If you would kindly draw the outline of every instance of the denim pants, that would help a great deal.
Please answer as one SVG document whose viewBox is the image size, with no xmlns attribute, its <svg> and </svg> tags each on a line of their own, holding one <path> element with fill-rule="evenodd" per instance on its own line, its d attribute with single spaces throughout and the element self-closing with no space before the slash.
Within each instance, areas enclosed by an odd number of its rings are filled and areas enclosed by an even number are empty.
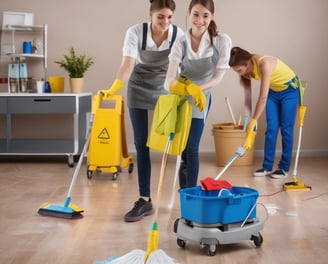
<svg viewBox="0 0 328 264">
<path fill-rule="evenodd" d="M 204 119 L 192 118 L 190 130 L 186 147 L 182 153 L 181 158 L 181 163 L 179 171 L 179 180 L 180 188 L 187 188 L 196 186 L 197 184 L 199 169 L 199 146 L 201 138 L 202 133 L 205 125 Z"/>
<path fill-rule="evenodd" d="M 294 127 L 297 111 L 297 107 L 299 103 L 299 88 L 295 89 L 295 88 L 290 87 L 284 91 L 276 92 L 270 89 L 266 105 L 266 113 L 267 127 L 265 135 L 264 155 L 263 168 L 268 171 L 272 171 L 275 158 L 276 146 L 279 129 L 281 133 L 282 145 L 282 154 L 278 165 L 278 169 L 282 169 L 287 172 L 289 171 L 292 157 L 294 134 Z"/>
<path fill-rule="evenodd" d="M 138 172 L 139 196 L 150 197 L 150 184 L 151 170 L 150 151 L 146 144 L 148 137 L 148 109 L 143 109 L 129 108 L 130 117 L 133 129 L 134 138 L 134 142 L 136 149 L 137 168 Z"/>
</svg>

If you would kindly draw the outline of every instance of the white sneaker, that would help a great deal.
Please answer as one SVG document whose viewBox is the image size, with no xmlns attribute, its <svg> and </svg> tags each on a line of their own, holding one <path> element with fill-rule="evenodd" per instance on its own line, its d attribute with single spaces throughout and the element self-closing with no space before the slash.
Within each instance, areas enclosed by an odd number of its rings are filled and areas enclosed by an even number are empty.
<svg viewBox="0 0 328 264">
<path fill-rule="evenodd" d="M 271 176 L 272 178 L 276 179 L 280 179 L 284 178 L 288 176 L 288 173 L 285 171 L 281 169 L 278 169 L 272 173 Z"/>
<path fill-rule="evenodd" d="M 271 171 L 267 171 L 263 168 L 256 170 L 253 174 L 254 177 L 262 177 L 267 176 L 271 174 Z"/>
</svg>

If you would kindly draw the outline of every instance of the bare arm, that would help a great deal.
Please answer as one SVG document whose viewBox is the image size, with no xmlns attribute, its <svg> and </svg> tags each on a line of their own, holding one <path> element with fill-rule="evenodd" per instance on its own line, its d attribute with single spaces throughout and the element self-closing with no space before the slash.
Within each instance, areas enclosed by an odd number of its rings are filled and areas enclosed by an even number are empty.
<svg viewBox="0 0 328 264">
<path fill-rule="evenodd" d="M 268 57 L 263 59 L 260 64 L 260 71 L 261 75 L 260 86 L 260 91 L 253 116 L 254 119 L 258 120 L 265 108 L 266 103 L 270 86 L 270 78 L 273 71 L 277 63 L 276 59 L 272 57 Z"/>
<path fill-rule="evenodd" d="M 225 73 L 225 70 L 223 69 L 215 69 L 213 76 L 209 81 L 201 85 L 202 90 L 205 90 L 210 88 L 215 87 L 221 82 L 223 77 Z"/>
<path fill-rule="evenodd" d="M 251 81 L 248 79 L 241 77 L 241 83 L 244 88 L 244 100 L 245 112 L 245 116 L 251 117 L 252 115 L 252 96 L 251 85 Z"/>
<path fill-rule="evenodd" d="M 178 71 L 179 67 L 179 61 L 175 59 L 170 59 L 168 68 L 165 81 L 164 84 L 164 88 L 169 91 L 169 88 L 172 83 L 177 80 Z"/>
<path fill-rule="evenodd" d="M 123 56 L 122 61 L 120 67 L 116 76 L 116 80 L 117 79 L 121 80 L 125 85 L 129 79 L 135 64 L 135 59 L 131 57 L 125 56 Z"/>
</svg>

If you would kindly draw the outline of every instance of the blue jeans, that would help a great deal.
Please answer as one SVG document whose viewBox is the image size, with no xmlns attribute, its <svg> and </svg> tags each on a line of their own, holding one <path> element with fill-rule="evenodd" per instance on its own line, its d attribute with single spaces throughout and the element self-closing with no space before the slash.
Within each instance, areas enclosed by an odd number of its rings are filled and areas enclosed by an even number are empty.
<svg viewBox="0 0 328 264">
<path fill-rule="evenodd" d="M 134 138 L 134 142 L 136 149 L 136 154 L 138 174 L 139 192 L 140 196 L 150 197 L 150 184 L 151 170 L 150 151 L 146 144 L 148 137 L 148 110 L 144 109 L 129 108 L 130 117 L 133 129 Z"/>
<path fill-rule="evenodd" d="M 181 163 L 179 171 L 179 182 L 180 188 L 187 188 L 196 186 L 197 184 L 199 169 L 199 145 L 204 127 L 204 119 L 192 118 L 190 130 L 186 147 L 182 153 L 181 158 Z"/>
<path fill-rule="evenodd" d="M 278 133 L 280 128 L 282 142 L 282 154 L 278 165 L 278 169 L 282 169 L 287 172 L 289 171 L 292 157 L 294 134 L 294 127 L 297 111 L 297 107 L 299 103 L 299 88 L 295 89 L 295 88 L 290 87 L 284 91 L 276 92 L 270 89 L 266 105 L 266 111 L 267 129 L 265 135 L 264 155 L 263 168 L 268 171 L 272 171 L 273 164 L 275 159 L 276 145 Z"/>
</svg>

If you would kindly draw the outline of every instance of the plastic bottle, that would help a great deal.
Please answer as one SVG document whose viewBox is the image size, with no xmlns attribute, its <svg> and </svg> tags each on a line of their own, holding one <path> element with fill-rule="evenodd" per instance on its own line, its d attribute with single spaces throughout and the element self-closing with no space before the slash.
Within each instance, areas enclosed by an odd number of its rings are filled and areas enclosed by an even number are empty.
<svg viewBox="0 0 328 264">
<path fill-rule="evenodd" d="M 48 81 L 46 81 L 44 87 L 44 93 L 51 93 L 51 89 L 50 84 Z"/>
</svg>

